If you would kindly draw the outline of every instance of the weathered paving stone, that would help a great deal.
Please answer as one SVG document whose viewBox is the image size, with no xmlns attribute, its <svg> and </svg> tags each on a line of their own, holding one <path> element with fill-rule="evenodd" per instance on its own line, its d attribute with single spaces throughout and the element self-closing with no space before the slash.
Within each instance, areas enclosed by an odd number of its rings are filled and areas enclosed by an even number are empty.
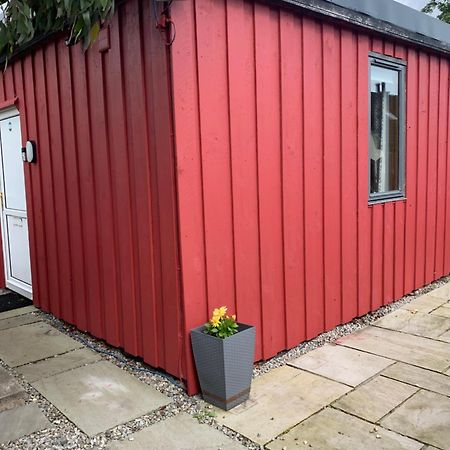
<svg viewBox="0 0 450 450">
<path fill-rule="evenodd" d="M 333 406 L 338 408 L 344 411 L 375 423 L 419 390 L 410 385 L 399 382 L 382 376 L 378 376 L 352 391 L 334 403 Z"/>
<path fill-rule="evenodd" d="M 40 380 L 32 384 L 35 388 L 83 431 L 90 436 L 103 432 L 115 426 L 150 412 L 170 403 L 170 399 L 150 386 L 141 382 L 131 375 L 108 361 L 100 361 L 46 378 Z"/>
<path fill-rule="evenodd" d="M 349 387 L 317 375 L 287 366 L 283 366 L 261 376 L 254 380 L 252 384 L 250 400 L 227 412 L 218 409 L 217 421 L 260 444 L 263 444 L 273 439 L 278 435 L 316 412 L 349 391 Z"/>
<path fill-rule="evenodd" d="M 446 342 L 450 343 L 450 331 L 448 331 L 444 333 L 439 336 L 438 339 L 443 341 Z"/>
<path fill-rule="evenodd" d="M 438 308 L 431 312 L 431 315 L 433 315 L 437 317 L 442 317 L 449 318 L 450 320 L 450 307 L 446 306 L 442 306 Z"/>
<path fill-rule="evenodd" d="M 71 351 L 67 353 L 44 360 L 18 367 L 16 370 L 24 376 L 27 381 L 31 383 L 41 379 L 88 364 L 101 360 L 101 356 L 98 354 L 86 348 L 82 348 Z"/>
<path fill-rule="evenodd" d="M 380 422 L 383 426 L 399 433 L 409 436 L 427 444 L 436 446 L 444 450 L 450 449 L 450 398 L 442 395 L 422 390 L 414 395 Z"/>
<path fill-rule="evenodd" d="M 31 324 L 0 331 L 0 358 L 4 360 L 9 366 L 15 367 L 62 353 L 81 347 L 83 345 L 70 338 L 44 322 L 38 322 Z"/>
<path fill-rule="evenodd" d="M 336 341 L 337 344 L 357 349 L 382 356 L 433 370 L 442 371 L 446 369 L 450 364 L 450 344 L 445 342 L 421 337 L 386 329 L 371 326 L 341 338 Z"/>
<path fill-rule="evenodd" d="M 187 414 L 182 413 L 178 415 L 157 423 L 151 426 L 131 435 L 132 440 L 116 441 L 110 444 L 106 449 L 111 450 L 215 450 L 220 449 L 225 450 L 244 450 L 245 448 L 239 443 L 231 439 L 219 431 L 205 424 L 198 423 L 198 421 Z"/>
<path fill-rule="evenodd" d="M 280 438 L 284 440 L 276 439 L 266 447 L 271 450 L 292 449 L 335 450 L 418 450 L 422 448 L 423 444 L 380 427 L 374 433 L 374 425 L 330 407 L 305 420 Z"/>
<path fill-rule="evenodd" d="M 33 306 L 27 306 L 25 307 L 19 308 L 12 310 L 0 313 L 0 320 L 7 319 L 25 314 L 27 314 L 32 312 L 39 311 Z"/>
<path fill-rule="evenodd" d="M 438 337 L 450 329 L 450 318 L 441 317 L 436 315 L 420 313 L 413 313 L 412 311 L 399 309 L 381 318 L 374 323 L 375 326 L 430 338 L 436 338 Z"/>
<path fill-rule="evenodd" d="M 330 344 L 326 344 L 288 363 L 291 365 L 312 372 L 351 386 L 355 386 L 370 378 L 394 362 L 388 359 L 349 348 Z"/>
<path fill-rule="evenodd" d="M 428 295 L 436 297 L 445 299 L 446 300 L 450 300 L 450 283 L 446 283 L 446 284 L 436 289 L 435 289 L 427 294 Z"/>
<path fill-rule="evenodd" d="M 401 307 L 400 309 L 404 309 L 412 311 L 417 311 L 423 313 L 429 313 L 440 306 L 446 302 L 446 300 L 442 298 L 432 296 L 430 293 L 419 297 L 413 300 L 409 303 Z"/>
<path fill-rule="evenodd" d="M 26 394 L 23 389 L 13 376 L 10 375 L 7 371 L 0 367 L 0 412 L 20 406 L 25 404 Z"/>
<path fill-rule="evenodd" d="M 0 443 L 5 443 L 16 440 L 22 437 L 43 429 L 51 427 L 51 425 L 44 415 L 36 405 L 25 405 L 6 411 L 0 413 Z"/>
<path fill-rule="evenodd" d="M 381 375 L 409 384 L 445 395 L 450 396 L 450 377 L 443 374 L 441 374 L 417 367 L 402 363 L 397 363 L 392 366 L 388 367 Z"/>
<path fill-rule="evenodd" d="M 37 322 L 41 320 L 37 315 L 31 314 L 25 314 L 17 316 L 16 316 L 6 319 L 4 319 L 0 320 L 0 330 L 3 330 L 33 323 Z"/>
</svg>

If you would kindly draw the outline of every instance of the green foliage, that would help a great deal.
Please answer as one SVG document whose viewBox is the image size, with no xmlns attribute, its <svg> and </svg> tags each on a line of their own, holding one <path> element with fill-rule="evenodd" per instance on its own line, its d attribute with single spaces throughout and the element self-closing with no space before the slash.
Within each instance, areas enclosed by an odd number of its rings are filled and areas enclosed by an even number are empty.
<svg viewBox="0 0 450 450">
<path fill-rule="evenodd" d="M 435 0 L 430 0 L 421 10 L 426 13 L 432 13 L 436 10 L 440 11 L 437 17 L 437 18 L 445 22 L 450 23 L 450 0 L 441 0 L 443 1 Z"/>
<path fill-rule="evenodd" d="M 197 419 L 200 423 L 204 423 L 208 419 L 212 418 L 217 417 L 217 413 L 209 406 L 206 406 L 206 407 L 196 413 L 195 413 L 193 417 Z"/>
<path fill-rule="evenodd" d="M 238 325 L 233 317 L 229 316 L 224 317 L 220 318 L 218 322 L 214 324 L 215 323 L 207 322 L 205 325 L 205 333 L 215 336 L 219 338 L 224 339 L 238 332 Z"/>
<path fill-rule="evenodd" d="M 81 41 L 85 50 L 97 38 L 101 24 L 114 13 L 114 0 L 9 0 L 2 3 L 0 7 L 2 19 L 0 23 L 0 54 L 10 56 L 20 47 L 36 38 L 60 31 L 68 31 L 68 43 L 73 44 Z"/>
</svg>

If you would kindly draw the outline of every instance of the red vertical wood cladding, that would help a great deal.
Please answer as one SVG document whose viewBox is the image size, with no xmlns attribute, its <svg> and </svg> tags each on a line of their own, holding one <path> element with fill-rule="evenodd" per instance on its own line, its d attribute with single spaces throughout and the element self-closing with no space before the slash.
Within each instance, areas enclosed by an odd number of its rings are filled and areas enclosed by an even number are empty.
<svg viewBox="0 0 450 450">
<path fill-rule="evenodd" d="M 58 72 L 62 135 L 64 152 L 64 163 L 66 179 L 67 210 L 69 225 L 69 244 L 67 250 L 71 273 L 71 292 L 73 308 L 73 321 L 82 329 L 88 329 L 88 314 L 86 308 L 86 283 L 84 271 L 85 259 L 83 230 L 79 178 L 80 174 L 77 151 L 76 126 L 74 112 L 74 95 L 72 87 L 73 79 L 71 71 L 71 60 L 70 53 L 63 42 L 58 42 Z"/>
<path fill-rule="evenodd" d="M 204 204 L 205 248 L 206 265 L 208 269 L 207 286 L 209 295 L 208 300 L 209 309 L 226 303 L 231 311 L 234 310 L 235 300 L 233 247 L 233 211 L 230 154 L 230 138 L 229 127 L 224 126 L 224 119 L 228 122 L 229 112 L 227 62 L 227 53 L 225 1 L 205 0 L 200 5 L 197 11 L 196 34 L 197 38 L 198 83 L 201 87 L 199 94 L 200 139 L 203 144 L 202 163 L 202 172 Z M 215 110 L 212 116 L 208 108 L 210 104 L 215 104 Z M 220 241 L 222 245 L 215 245 Z"/>
<path fill-rule="evenodd" d="M 32 265 L 33 294 L 38 300 L 38 305 L 47 311 L 49 308 L 49 291 L 48 270 L 46 266 L 47 254 L 43 207 L 42 202 L 42 189 L 41 166 L 36 164 L 25 167 L 25 179 L 27 199 L 27 209 L 33 204 L 33 214 L 28 216 L 30 244 L 30 253 Z M 20 110 L 21 114 L 26 117 L 26 122 L 21 116 L 21 121 L 22 136 L 38 143 L 37 113 L 36 104 L 33 58 L 29 56 L 23 62 L 23 97 L 19 102 L 19 106 L 23 105 Z M 42 230 L 39 234 L 37 230 Z M 19 64 L 17 61 L 14 66 Z M 26 124 L 26 128 L 22 128 Z"/>
<path fill-rule="evenodd" d="M 282 179 L 284 254 L 284 266 L 286 309 L 286 338 L 288 347 L 306 338 L 305 331 L 304 259 L 303 234 L 303 172 L 298 170 L 302 167 L 303 149 L 303 112 L 300 106 L 302 102 L 302 93 L 301 84 L 302 74 L 301 51 L 301 33 L 300 18 L 281 12 L 280 17 L 281 97 L 282 157 Z M 297 55 L 296 59 L 291 57 Z"/>
<path fill-rule="evenodd" d="M 357 212 L 358 228 L 357 232 L 358 246 L 358 315 L 366 314 L 371 308 L 371 283 L 372 279 L 371 274 L 372 261 L 369 255 L 371 255 L 371 217 L 372 209 L 367 207 L 368 184 L 367 172 L 368 174 L 368 160 L 367 153 L 358 150 L 367 148 L 369 139 L 368 132 L 368 125 L 366 117 L 368 110 L 368 98 L 367 87 L 369 83 L 368 78 L 368 68 L 366 62 L 370 44 L 368 36 L 359 35 L 357 47 L 358 56 L 357 79 L 357 121 L 358 149 L 357 155 L 358 169 L 358 183 L 357 187 L 358 195 L 358 205 Z"/>
<path fill-rule="evenodd" d="M 450 271 L 450 201 L 449 186 L 450 164 L 448 136 L 449 114 L 449 59 L 311 17 L 244 0 L 218 1 L 195 0 L 173 3 L 173 18 L 183 37 L 173 44 L 174 123 L 177 144 L 179 216 L 186 329 L 203 323 L 212 307 L 225 303 L 235 309 L 241 320 L 258 326 L 257 358 L 266 358 L 332 327 L 377 308 Z M 371 51 L 406 60 L 406 199 L 368 205 L 368 55 Z"/>
<path fill-rule="evenodd" d="M 248 16 L 252 17 L 253 5 L 247 1 L 227 2 L 227 29 L 228 49 L 227 56 L 228 66 L 231 170 L 232 180 L 235 278 L 236 296 L 236 309 L 242 322 L 256 321 L 261 324 L 261 308 L 255 308 L 254 303 L 247 301 L 251 298 L 259 305 L 261 300 L 260 279 L 258 204 L 258 181 L 256 155 L 256 93 L 254 87 L 255 73 L 254 62 L 254 29 L 253 20 L 248 23 Z M 258 326 L 256 354 L 257 359 L 262 359 L 262 328 Z M 292 286 L 286 281 L 287 289 L 293 289 L 292 295 L 296 296 L 303 284 Z M 297 283 L 299 279 L 295 270 L 293 283 Z M 298 263 L 298 255 L 294 255 L 292 264 Z M 295 242 L 292 242 L 291 251 L 296 252 Z M 286 277 L 290 276 L 288 263 L 287 262 Z M 295 300 L 293 306 L 299 305 Z M 242 67 L 248 68 L 243 72 Z M 297 320 L 293 314 L 293 321 Z"/>
<path fill-rule="evenodd" d="M 28 129 L 27 106 L 24 102 L 24 89 L 23 66 L 21 61 L 13 66 L 13 70 L 14 90 L 19 102 L 18 107 L 22 113 L 21 118 L 21 123 L 22 141 L 24 142 L 27 140 L 26 131 Z M 31 183 L 27 183 L 25 187 L 26 191 L 26 198 L 31 199 L 27 206 L 28 214 L 29 216 L 34 217 L 35 213 L 36 213 L 33 199 L 31 193 Z M 39 278 L 36 276 L 37 266 L 36 253 L 35 249 L 31 253 L 32 280 L 36 280 Z M 35 246 L 35 241 L 34 230 L 30 228 L 29 230 L 30 236 L 30 245 Z M 28 171 L 28 176 L 31 176 L 29 167 L 24 169 L 24 171 Z M 3 261 L 0 261 L 0 267 L 3 267 Z M 1 283 L 5 283 L 6 280 L 3 278 Z"/>
<path fill-rule="evenodd" d="M 323 248 L 323 159 L 322 155 L 323 141 L 323 134 L 321 130 L 313 132 L 307 132 L 304 136 L 304 157 L 303 161 L 304 169 L 304 188 L 305 264 L 306 296 L 306 335 L 307 339 L 314 337 L 323 329 L 324 317 Z M 304 116 L 303 125 L 305 130 L 315 130 L 318 124 L 323 122 L 323 67 L 321 33 L 322 31 L 320 22 L 304 19 L 302 24 L 303 38 L 303 102 Z"/>
<path fill-rule="evenodd" d="M 446 267 L 444 258 L 445 254 L 445 207 L 441 207 L 441 203 L 445 205 L 446 191 L 447 164 L 448 152 L 446 151 L 448 143 L 448 134 L 449 114 L 447 96 L 444 94 L 449 92 L 449 65 L 440 60 L 440 74 L 439 95 L 441 100 L 438 106 L 438 120 L 437 124 L 438 128 L 437 145 L 437 172 L 436 209 L 435 260 L 434 273 L 434 277 L 440 277 L 446 274 Z"/>
<path fill-rule="evenodd" d="M 176 4 L 177 32 L 184 36 L 183 40 L 174 40 L 172 70 L 176 81 L 173 85 L 174 107 L 175 147 L 182 150 L 177 155 L 178 214 L 184 219 L 179 221 L 180 251 L 182 273 L 184 321 L 185 325 L 184 350 L 189 355 L 191 351 L 190 339 L 186 335 L 187 331 L 203 323 L 209 315 L 208 304 L 207 274 L 205 252 L 205 220 L 203 203 L 202 176 L 202 148 L 200 140 L 199 97 L 195 19 L 195 4 L 189 1 Z M 198 388 L 195 379 L 195 371 L 192 357 L 186 359 L 188 375 L 188 391 L 194 393 Z"/>
<path fill-rule="evenodd" d="M 405 238 L 405 251 L 404 292 L 411 292 L 417 285 L 415 281 L 416 241 L 417 182 L 418 162 L 418 118 L 419 105 L 418 101 L 419 85 L 419 64 L 418 53 L 413 49 L 408 49 L 407 57 L 408 65 L 406 80 L 408 97 L 406 112 L 407 116 L 406 131 L 407 159 L 406 157 L 406 197 Z"/>
<path fill-rule="evenodd" d="M 39 154 L 42 195 L 43 224 L 46 235 L 46 258 L 43 262 L 47 269 L 50 294 L 47 300 L 49 303 L 48 307 L 55 315 L 60 316 L 61 312 L 61 297 L 59 271 L 60 263 L 57 250 L 58 236 L 56 228 L 54 201 L 54 176 L 52 172 L 52 156 L 50 150 L 48 107 L 47 95 L 51 94 L 47 92 L 46 79 L 46 69 L 44 59 L 44 50 L 40 49 L 33 55 L 35 84 L 37 127 L 39 140 Z"/>
<path fill-rule="evenodd" d="M 404 281 L 405 263 L 404 259 L 405 253 L 405 223 L 406 211 L 405 213 L 406 204 L 405 200 L 400 202 L 394 202 L 394 232 L 393 236 L 394 242 L 394 251 L 393 286 L 394 292 L 392 298 L 397 299 L 401 298 L 404 292 Z M 396 44 L 393 57 L 394 56 L 403 60 L 407 60 L 407 55 L 406 50 L 403 46 Z M 388 299 L 389 302 L 392 299 Z"/>
<path fill-rule="evenodd" d="M 341 123 L 341 160 L 340 164 L 341 170 L 341 232 L 342 258 L 341 262 L 342 272 L 342 319 L 345 323 L 358 314 L 357 301 L 357 240 L 355 236 L 357 228 L 357 179 L 358 172 L 357 161 L 357 115 L 356 111 L 357 105 L 356 91 L 358 73 L 356 69 L 358 64 L 357 35 L 344 29 L 341 33 L 341 83 L 339 95 L 341 99 L 341 109 L 340 113 Z M 326 95 L 326 85 L 324 85 L 324 95 Z M 325 210 L 330 205 L 322 205 Z"/>
<path fill-rule="evenodd" d="M 448 272 L 448 268 L 450 267 L 450 135 L 449 128 L 447 125 L 447 130 L 446 137 L 447 135 L 446 144 L 447 149 L 446 156 L 447 161 L 446 166 L 446 179 L 442 182 L 446 184 L 445 195 L 445 218 L 444 255 L 444 273 Z M 447 107 L 449 121 L 450 123 L 450 88 L 448 94 L 448 109 Z M 445 102 L 445 91 L 442 95 Z M 450 67 L 449 70 L 450 73 Z M 449 82 L 450 85 L 450 79 Z"/>
<path fill-rule="evenodd" d="M 426 191 L 427 195 L 426 202 L 426 215 L 425 219 L 426 229 L 426 243 L 425 258 L 424 262 L 425 266 L 425 284 L 429 283 L 435 279 L 435 256 L 436 250 L 435 246 L 436 240 L 436 220 L 437 208 L 436 197 L 438 177 L 438 150 L 437 146 L 438 140 L 438 129 L 439 121 L 438 110 L 439 104 L 436 100 L 439 96 L 440 72 L 440 63 L 438 57 L 433 55 L 430 59 L 429 100 L 428 127 L 427 176 L 427 180 Z"/>
<path fill-rule="evenodd" d="M 23 141 L 30 139 L 37 141 L 38 163 L 25 165 L 33 283 L 33 300 L 36 305 L 132 354 L 144 357 L 146 362 L 181 377 L 184 373 L 179 336 L 181 332 L 178 248 L 174 171 L 175 166 L 172 144 L 167 51 L 158 31 L 152 26 L 154 19 L 148 2 L 131 0 L 120 6 L 110 25 L 110 50 L 100 52 L 96 43 L 84 54 L 79 46 L 68 48 L 62 40 L 51 41 L 25 55 L 22 59 L 11 62 L 0 83 L 2 100 L 18 97 Z"/>
<path fill-rule="evenodd" d="M 264 358 L 270 357 L 285 345 L 285 326 L 284 303 L 278 300 L 284 297 L 283 260 L 282 217 L 281 152 L 273 152 L 274 147 L 279 149 L 281 144 L 281 129 L 280 125 L 281 110 L 279 34 L 279 11 L 255 4 L 255 59 L 256 89 L 257 151 L 260 238 L 259 242 L 261 255 L 261 279 L 262 331 L 263 339 L 262 346 Z M 283 323 L 283 329 L 278 324 Z M 271 95 L 266 94 L 270 91 Z"/>
<path fill-rule="evenodd" d="M 341 108 L 341 99 L 339 95 L 341 87 L 340 31 L 336 28 L 329 25 L 324 25 L 323 32 L 323 57 L 328 61 L 324 67 L 323 74 L 324 96 L 328 97 L 324 104 L 324 141 L 323 145 L 324 153 L 324 204 L 331 204 L 340 205 L 335 210 L 324 209 L 324 269 L 326 274 L 325 281 L 325 296 L 328 300 L 325 305 L 325 328 L 330 329 L 342 321 L 341 258 L 341 210 L 340 206 L 341 199 L 341 161 L 340 152 L 335 151 L 335 146 L 341 144 L 341 122 L 335 119 L 340 116 Z"/>
<path fill-rule="evenodd" d="M 417 204 L 416 213 L 416 232 L 415 273 L 415 284 L 420 286 L 425 284 L 425 261 L 426 255 L 427 197 L 428 175 L 428 163 L 429 157 L 428 138 L 429 112 L 430 72 L 430 56 L 422 53 L 419 56 L 418 103 L 419 101 L 417 122 L 418 132 L 417 143 L 418 147 L 417 156 L 416 200 Z"/>
</svg>

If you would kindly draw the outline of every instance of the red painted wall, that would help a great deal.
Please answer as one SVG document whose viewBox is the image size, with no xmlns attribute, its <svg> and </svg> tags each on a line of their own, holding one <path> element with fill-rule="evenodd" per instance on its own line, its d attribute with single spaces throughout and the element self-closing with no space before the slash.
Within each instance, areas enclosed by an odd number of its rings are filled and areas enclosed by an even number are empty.
<svg viewBox="0 0 450 450">
<path fill-rule="evenodd" d="M 129 0 L 120 7 L 109 27 L 110 49 L 106 52 L 99 52 L 98 42 L 84 54 L 79 46 L 67 48 L 63 39 L 49 42 L 10 63 L 0 82 L 0 102 L 17 96 L 24 143 L 28 138 L 37 141 L 38 164 L 25 164 L 33 285 L 33 301 L 37 306 L 116 346 L 123 347 L 127 353 L 143 357 L 151 366 L 160 367 L 177 376 L 183 376 L 180 327 L 180 293 L 179 289 L 173 147 L 171 133 L 167 51 L 159 32 L 155 29 L 151 1 Z"/>
<path fill-rule="evenodd" d="M 257 325 L 257 359 L 264 359 L 394 300 L 450 271 L 450 247 L 449 60 L 438 55 L 310 17 L 243 0 L 189 0 L 172 3 L 172 15 L 178 31 L 173 47 L 173 80 L 180 237 L 186 330 L 205 322 L 213 307 L 225 305 L 238 314 L 239 321 Z M 406 200 L 368 206 L 368 54 L 370 50 L 407 60 L 407 123 Z M 185 343 L 187 352 L 191 349 L 188 338 Z"/>
</svg>

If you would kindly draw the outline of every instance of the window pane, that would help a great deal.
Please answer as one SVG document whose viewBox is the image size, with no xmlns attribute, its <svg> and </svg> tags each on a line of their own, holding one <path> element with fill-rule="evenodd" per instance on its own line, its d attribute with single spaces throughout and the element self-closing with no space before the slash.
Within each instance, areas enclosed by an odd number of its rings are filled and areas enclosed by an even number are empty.
<svg viewBox="0 0 450 450">
<path fill-rule="evenodd" d="M 372 64 L 370 83 L 371 87 L 370 136 L 370 193 L 381 193 L 399 190 L 399 158 L 400 154 L 399 147 L 399 71 Z"/>
</svg>

